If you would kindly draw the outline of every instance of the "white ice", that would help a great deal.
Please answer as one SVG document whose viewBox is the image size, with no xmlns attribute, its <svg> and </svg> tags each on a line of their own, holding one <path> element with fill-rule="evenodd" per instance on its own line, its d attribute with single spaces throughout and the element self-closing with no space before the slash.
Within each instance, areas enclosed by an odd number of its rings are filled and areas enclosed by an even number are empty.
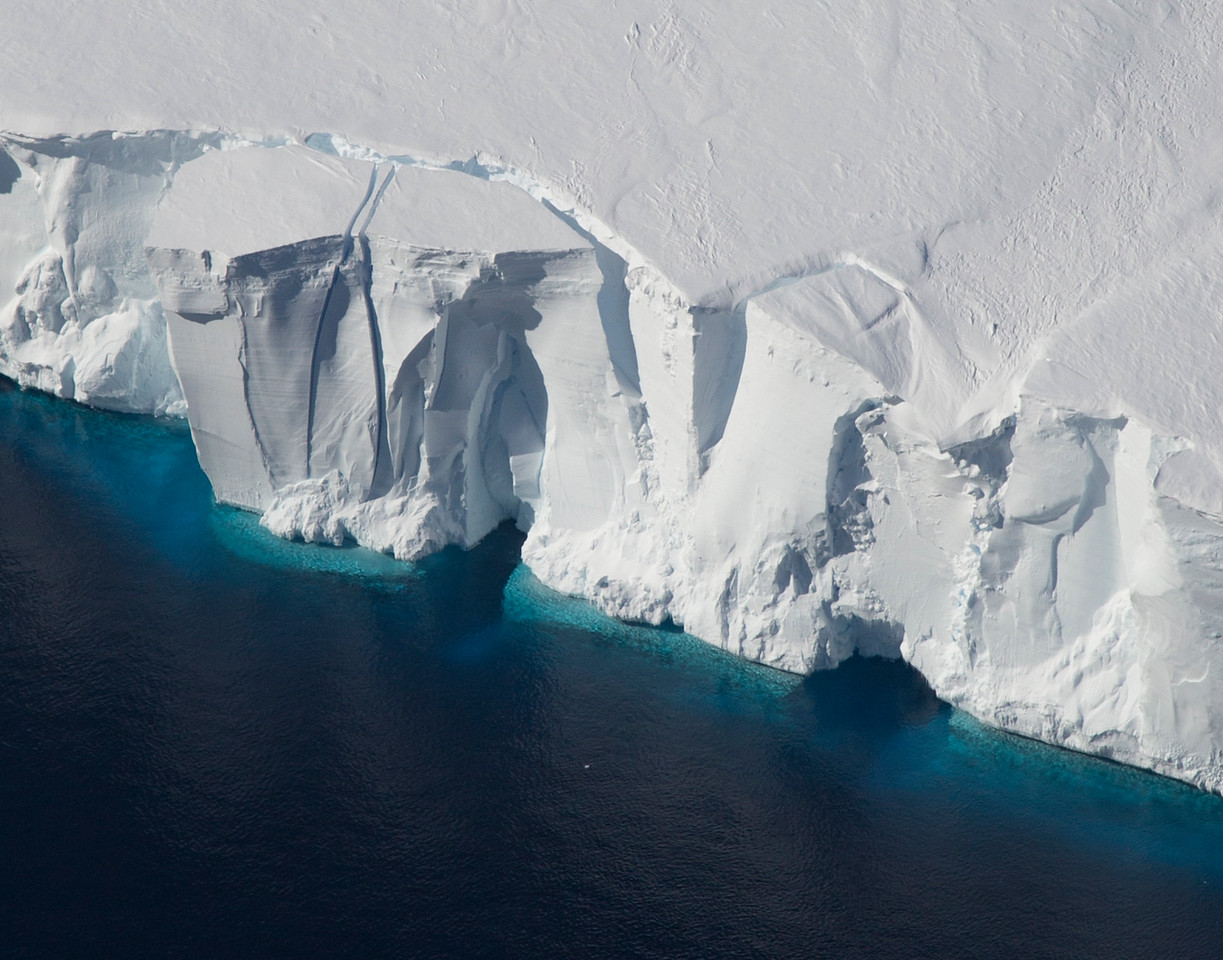
<svg viewBox="0 0 1223 960">
<path fill-rule="evenodd" d="M 134 5 L 122 11 L 14 0 L 6 14 L 0 166 L 0 370 L 26 384 L 97 405 L 187 416 L 217 497 L 258 510 L 277 533 L 334 542 L 347 537 L 409 559 L 449 543 L 471 544 L 506 518 L 527 530 L 524 558 L 544 581 L 623 617 L 677 623 L 741 655 L 798 671 L 833 666 L 854 650 L 905 657 L 950 701 L 997 725 L 1223 790 L 1223 435 L 1217 309 L 1223 265 L 1218 193 L 1222 10 L 1215 2 L 929 3 L 720 5 L 632 0 L 585 10 L 558 3 L 330 7 L 307 0 L 265 8 L 239 3 Z"/>
</svg>

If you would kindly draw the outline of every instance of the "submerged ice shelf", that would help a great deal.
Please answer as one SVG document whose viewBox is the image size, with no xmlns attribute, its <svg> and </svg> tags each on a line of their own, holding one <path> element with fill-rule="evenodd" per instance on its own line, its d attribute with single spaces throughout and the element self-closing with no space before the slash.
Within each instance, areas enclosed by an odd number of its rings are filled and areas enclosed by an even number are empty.
<svg viewBox="0 0 1223 960">
<path fill-rule="evenodd" d="M 558 191 L 510 167 L 420 161 L 317 135 L 300 144 L 208 133 L 157 133 L 6 141 L 14 171 L 0 200 L 0 271 L 13 294 L 0 319 L 0 370 L 25 384 L 95 405 L 188 417 L 198 453 L 219 500 L 263 513 L 263 524 L 283 536 L 338 544 L 345 539 L 409 560 L 454 543 L 470 546 L 506 519 L 528 532 L 522 556 L 541 581 L 624 619 L 681 623 L 688 632 L 750 659 L 799 673 L 834 666 L 857 650 L 911 661 L 943 698 L 1003 728 L 1223 790 L 1223 688 L 1223 535 L 1213 434 L 1187 413 L 1177 429 L 1173 405 L 1153 409 L 1151 377 L 1134 376 L 1131 404 L 1095 368 L 1111 362 L 1092 312 L 990 366 L 929 314 L 922 290 L 889 264 L 850 252 L 818 257 L 728 301 L 690 297 L 629 242 Z M 1158 312 L 1151 290 L 1119 293 Z"/>
</svg>

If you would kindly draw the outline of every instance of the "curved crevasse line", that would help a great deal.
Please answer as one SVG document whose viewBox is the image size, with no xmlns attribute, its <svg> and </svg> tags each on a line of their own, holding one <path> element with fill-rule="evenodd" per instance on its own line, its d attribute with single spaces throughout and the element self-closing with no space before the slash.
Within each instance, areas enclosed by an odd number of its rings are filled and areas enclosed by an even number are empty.
<svg viewBox="0 0 1223 960">
<path fill-rule="evenodd" d="M 503 181 L 519 188 L 569 225 L 618 255 L 631 269 L 648 268 L 656 281 L 663 281 L 686 305 L 689 299 L 634 245 L 560 189 L 522 169 L 477 154 L 465 160 L 437 160 L 418 155 L 388 153 L 324 132 L 307 134 L 301 144 L 320 153 L 381 164 L 399 165 L 463 173 L 484 180 Z M 0 128 L 0 145 L 11 145 L 56 157 L 80 156 L 104 162 L 112 153 L 100 146 L 115 143 L 117 152 L 134 141 L 165 137 L 173 149 L 181 139 L 199 145 L 199 152 L 208 149 L 232 150 L 252 147 L 275 148 L 299 142 L 283 135 L 254 139 L 220 129 L 178 130 L 160 128 L 142 131 L 96 131 L 86 134 L 36 138 Z M 844 266 L 859 266 L 909 298 L 908 286 L 882 268 L 851 252 L 831 256 L 814 254 L 805 265 L 783 272 L 724 309 L 735 310 L 755 298 L 778 288 Z M 366 228 L 393 173 L 389 173 L 375 194 L 376 171 L 367 193 L 345 233 L 350 235 L 360 214 L 373 199 L 360 232 Z M 167 177 L 199 153 L 188 157 L 172 156 Z"/>
<path fill-rule="evenodd" d="M 240 346 L 238 354 L 238 360 L 242 375 L 243 400 L 246 407 L 252 433 L 265 473 L 270 476 L 272 461 L 255 419 L 250 413 L 251 405 L 250 372 L 246 357 L 248 350 L 248 339 L 245 323 L 239 323 Z"/>
<path fill-rule="evenodd" d="M 333 297 L 338 286 L 343 283 L 342 266 L 338 264 L 334 269 L 316 326 L 314 341 L 311 354 L 309 391 L 308 398 L 305 462 L 305 474 L 307 478 L 312 476 L 311 464 L 312 460 L 320 362 L 320 350 L 325 332 Z M 348 241 L 346 236 L 345 245 Z"/>
<path fill-rule="evenodd" d="M 364 234 L 398 166 L 455 172 L 486 180 L 504 182 L 523 191 L 595 247 L 596 261 L 605 279 L 599 298 L 599 309 L 618 380 L 626 395 L 641 396 L 635 344 L 629 326 L 627 280 L 635 272 L 645 276 L 652 291 L 689 314 L 697 336 L 698 355 L 693 359 L 705 382 L 718 384 L 717 396 L 694 397 L 697 413 L 697 453 L 702 463 L 720 439 L 737 394 L 746 338 L 745 313 L 750 301 L 786 286 L 845 267 L 859 267 L 898 292 L 916 314 L 920 314 L 905 284 L 882 268 L 853 253 L 817 254 L 725 307 L 693 303 L 648 257 L 565 191 L 525 170 L 478 153 L 467 159 L 433 159 L 419 154 L 389 153 L 324 131 L 307 134 L 301 144 L 322 154 L 374 163 L 367 190 L 345 231 L 344 260 L 352 253 L 354 232 Z M 143 131 L 96 131 L 85 135 L 35 138 L 0 130 L 0 142 L 59 157 L 80 156 L 111 163 L 118 154 L 130 156 L 133 143 L 151 139 L 164 141 L 171 154 L 165 172 L 167 190 L 180 166 L 209 149 L 277 148 L 297 142 L 293 137 L 272 135 L 257 139 L 221 130 L 155 130 Z M 192 142 L 186 158 L 177 151 L 181 140 Z M 379 167 L 388 169 L 379 185 Z"/>
<path fill-rule="evenodd" d="M 868 505 L 847 501 L 856 493 L 861 492 L 864 497 L 873 496 L 873 491 L 862 489 L 864 485 L 854 482 L 860 477 L 856 474 L 839 477 L 834 473 L 826 482 L 832 494 L 827 500 L 833 528 L 829 541 L 831 555 L 821 566 L 826 566 L 829 561 L 844 566 L 842 579 L 830 584 L 827 591 L 831 603 L 840 604 L 834 609 L 829 605 L 823 612 L 826 622 L 834 626 L 838 624 L 857 624 L 866 616 L 870 616 L 872 622 L 884 623 L 889 610 L 895 612 L 898 622 L 906 613 L 910 587 L 907 580 L 902 583 L 899 579 L 889 587 L 890 592 L 885 595 L 882 585 L 882 574 L 877 575 L 869 567 L 877 561 L 879 568 L 883 566 L 888 554 L 903 552 L 894 546 L 895 536 L 906 525 L 916 530 L 916 525 L 905 515 L 904 490 L 895 482 L 897 477 L 909 484 L 909 489 L 914 490 L 920 485 L 921 500 L 930 499 L 925 495 L 931 492 L 947 501 L 960 496 L 962 491 L 953 488 L 962 486 L 959 474 L 965 479 L 978 481 L 980 506 L 972 510 L 972 515 L 954 529 L 959 530 L 961 526 L 970 531 L 968 539 L 950 545 L 960 550 L 954 557 L 953 568 L 947 576 L 937 570 L 932 572 L 929 580 L 940 592 L 944 587 L 944 580 L 960 594 L 961 605 L 944 615 L 939 613 L 936 620 L 919 610 L 904 621 L 905 641 L 900 650 L 902 655 L 925 673 L 941 694 L 993 723 L 1009 727 L 1031 735 L 1082 748 L 1089 748 L 1101 738 L 1121 736 L 1136 714 L 1120 713 L 1116 722 L 1109 720 L 1113 728 L 1102 733 L 1095 730 L 1088 730 L 1080 736 L 1075 729 L 1062 722 L 1065 717 L 1073 717 L 1072 711 L 1077 710 L 1080 717 L 1102 706 L 1092 698 L 1092 691 L 1083 687 L 1077 679 L 1063 680 L 1059 674 L 1051 678 L 1038 674 L 1033 667 L 1026 672 L 1017 669 L 1008 674 L 1003 673 L 1002 657 L 991 660 L 991 643 L 994 648 L 993 652 L 1011 650 L 1014 645 L 1012 637 L 1003 630 L 992 627 L 988 630 L 982 627 L 983 613 L 975 601 L 991 592 L 1005 599 L 1008 592 L 1021 597 L 1025 592 L 1030 595 L 1040 586 L 1040 575 L 1047 574 L 1051 583 L 1070 582 L 1069 575 L 1077 565 L 1082 570 L 1097 567 L 1091 553 L 1094 541 L 1086 538 L 1101 529 L 1100 536 L 1115 537 L 1108 524 L 1112 522 L 1108 503 L 1101 509 L 1093 502 L 1101 499 L 1098 490 L 1101 482 L 1110 482 L 1095 470 L 1085 472 L 1082 486 L 1078 494 L 1083 523 L 1075 523 L 1075 528 L 1067 533 L 1055 532 L 1062 542 L 1073 544 L 1074 536 L 1082 533 L 1080 556 L 1068 556 L 1065 563 L 1055 548 L 1045 567 L 1031 576 L 1007 559 L 1012 554 L 1017 556 L 1024 551 L 1035 556 L 1037 547 L 1044 541 L 1032 540 L 1031 544 L 1017 542 L 1007 545 L 999 535 L 996 543 L 991 544 L 990 538 L 1001 526 L 1001 508 L 1004 484 L 1014 484 L 1010 443 L 1006 434 L 1000 434 L 988 447 L 978 438 L 968 442 L 974 446 L 950 444 L 946 449 L 954 454 L 961 454 L 968 466 L 962 470 L 957 470 L 954 465 L 930 457 L 923 467 L 924 452 L 918 457 L 909 457 L 904 445 L 909 442 L 903 433 L 903 424 L 886 424 L 896 427 L 897 441 L 889 446 L 887 431 L 880 429 L 867 437 L 855 422 L 842 419 L 836 426 L 835 431 L 840 439 L 836 439 L 829 455 L 828 470 L 835 463 L 840 463 L 846 455 L 846 446 L 855 440 L 850 431 L 858 431 L 859 439 L 866 438 L 866 443 L 861 450 L 852 451 L 855 462 L 847 464 L 853 469 L 873 470 L 876 464 L 881 468 L 876 474 L 866 473 L 867 478 L 877 477 L 879 484 L 891 483 L 895 507 L 891 509 L 886 494 L 875 498 Z M 665 321 L 680 319 L 687 325 L 682 332 L 686 335 L 712 331 L 715 324 L 720 325 L 718 335 L 709 337 L 697 350 L 704 351 L 701 356 L 693 359 L 694 369 L 680 371 L 684 377 L 693 376 L 699 381 L 709 380 L 708 370 L 716 368 L 723 381 L 723 393 L 713 398 L 700 412 L 701 421 L 696 438 L 704 451 L 719 443 L 722 429 L 737 397 L 741 397 L 742 407 L 747 408 L 747 391 L 741 391 L 739 381 L 743 377 L 744 361 L 734 348 L 736 333 L 745 328 L 748 321 L 748 308 L 754 299 L 787 286 L 840 269 L 850 268 L 863 271 L 890 289 L 896 291 L 906 311 L 912 310 L 911 322 L 928 327 L 928 322 L 922 315 L 910 292 L 900 280 L 889 272 L 853 253 L 840 253 L 834 256 L 817 257 L 773 278 L 759 289 L 740 297 L 729 311 L 717 305 L 693 305 L 677 291 L 672 283 L 657 270 L 634 248 L 587 211 L 580 210 L 576 204 L 570 204 L 564 193 L 534 179 L 524 172 L 476 158 L 463 162 L 426 161 L 410 157 L 384 157 L 364 148 L 341 142 L 327 135 L 312 135 L 308 140 L 309 145 L 317 150 L 374 161 L 379 165 L 389 168 L 380 190 L 375 191 L 376 178 L 372 177 L 362 205 L 354 214 L 348 228 L 348 237 L 351 244 L 351 232 L 361 217 L 362 211 L 368 211 L 360 230 L 368 226 L 374 210 L 397 165 L 410 165 L 431 169 L 455 171 L 479 178 L 501 180 L 518 187 L 563 219 L 575 230 L 580 229 L 591 242 L 598 244 L 609 253 L 599 265 L 604 274 L 604 289 L 609 291 L 616 287 L 630 288 L 628 298 L 620 294 L 600 302 L 601 318 L 605 335 L 628 333 L 628 343 L 632 343 L 631 328 L 626 325 L 615 326 L 622 321 L 621 312 L 636 294 L 657 298 L 660 306 L 672 315 L 661 318 Z M 764 545 L 769 549 L 751 552 L 752 548 L 744 549 L 738 565 L 731 569 L 723 593 L 723 607 L 742 603 L 745 596 L 750 603 L 752 589 L 758 602 L 761 597 L 774 603 L 786 591 L 801 599 L 794 600 L 795 609 L 813 594 L 813 585 L 818 583 L 821 571 L 814 571 L 805 558 L 795 553 L 796 547 L 778 542 Z M 162 152 L 150 151 L 150 156 L 139 156 L 140 151 L 131 149 L 131 141 L 141 135 L 95 135 L 82 139 L 62 138 L 50 142 L 49 155 L 57 151 L 67 157 L 77 157 L 81 150 L 98 163 L 105 162 L 106 158 L 128 162 L 138 161 L 147 167 L 151 163 L 165 165 L 156 169 L 170 181 L 184 153 L 211 148 L 221 150 L 256 146 L 269 147 L 285 145 L 290 142 L 286 139 L 256 142 L 215 132 L 203 134 L 185 131 L 178 135 L 162 131 L 146 134 L 151 138 L 168 138 L 169 146 L 164 142 L 157 148 Z M 630 616 L 656 601 L 652 597 L 658 597 L 657 608 L 663 614 L 685 603 L 690 611 L 706 599 L 702 595 L 680 597 L 671 608 L 674 597 L 671 591 L 673 587 L 694 583 L 709 572 L 695 563 L 677 571 L 669 567 L 652 584 L 647 578 L 652 575 L 648 571 L 639 579 L 634 579 L 635 570 L 624 578 L 624 591 L 634 590 L 647 599 L 633 607 L 619 606 L 617 597 L 601 600 L 597 596 L 600 586 L 592 580 L 584 581 L 574 579 L 565 581 L 560 575 L 555 580 L 565 586 L 577 584 L 577 592 L 581 592 L 610 612 L 621 610 Z M 1218 789 L 1219 780 L 1217 752 L 1213 754 L 1196 769 L 1170 767 L 1183 752 L 1190 750 L 1177 740 L 1178 731 L 1157 730 L 1150 738 L 1125 747 L 1122 753 L 1127 760 L 1156 768 Z M 1111 621 L 1085 635 L 1079 653 L 1071 651 L 1078 660 L 1070 659 L 1063 673 L 1073 678 L 1073 671 L 1086 663 L 1098 668 L 1100 660 L 1095 654 L 1106 645 L 1110 651 L 1115 647 L 1113 633 L 1126 637 L 1126 643 L 1135 644 L 1136 628 L 1119 620 L 1115 630 Z M 1043 461 L 1058 454 L 1059 448 L 1049 444 L 1049 438 L 1033 427 L 1033 419 L 1030 415 L 1027 421 L 1021 420 L 1020 426 L 1028 432 L 1020 431 L 1019 438 L 1028 446 L 1021 457 L 1029 474 L 1035 474 L 1037 466 Z M 885 536 L 893 537 L 893 542 L 877 550 L 852 569 L 848 565 L 859 551 L 850 523 L 861 519 L 878 525 L 881 545 Z M 776 565 L 776 576 L 763 578 L 772 581 L 772 588 L 766 582 L 764 587 L 772 590 L 771 601 L 759 584 L 744 583 L 743 577 L 758 559 L 765 559 Z M 740 640 L 740 653 L 769 662 L 779 663 L 778 655 L 790 653 L 779 645 L 771 655 L 763 640 L 755 645 L 762 635 L 758 632 L 750 636 L 753 646 L 746 646 Z M 1045 715 L 1038 710 L 1052 681 L 1064 682 L 1061 691 L 1066 712 L 1063 718 L 1060 714 Z M 629 558 L 638 570 L 645 570 L 650 558 L 647 552 L 633 553 L 640 545 L 640 541 L 626 539 L 614 546 Z M 664 490 L 659 503 L 658 518 L 670 511 L 677 529 L 690 516 L 683 513 L 679 501 L 667 502 L 668 493 Z M 386 398 L 386 405 L 379 409 L 379 433 L 388 432 L 395 416 L 393 396 L 396 392 L 392 386 L 391 396 Z M 554 559 L 559 558 L 561 562 L 579 555 L 574 549 L 575 545 L 579 550 L 585 545 L 575 540 L 554 548 Z M 1128 617 L 1132 620 L 1137 616 L 1130 606 L 1113 604 L 1111 600 L 1098 608 L 1119 618 Z M 622 351 L 617 373 L 622 384 L 632 385 L 632 369 L 627 352 Z M 918 379 L 922 379 L 921 369 L 927 369 L 923 382 L 937 379 L 937 373 L 930 372 L 933 368 L 915 367 L 916 373 L 901 384 L 901 391 L 914 387 Z M 1208 676 L 1211 663 L 1204 660 L 1200 663 L 1190 664 L 1192 671 L 1186 674 L 1186 679 Z M 659 536 L 659 557 L 668 562 L 675 554 L 672 543 L 667 543 L 664 536 Z M 350 283 L 350 288 L 357 285 L 355 264 L 350 264 L 350 272 L 332 278 L 332 290 L 337 281 Z M 1128 572 L 1122 570 L 1118 575 L 1119 592 L 1115 595 L 1125 599 L 1130 589 Z M 843 584 L 851 588 L 861 588 L 861 602 L 837 594 Z M 1117 456 L 1113 451 L 1103 468 L 1105 474 L 1119 475 Z M 267 459 L 267 448 L 256 427 L 256 440 L 261 458 Z M 809 634 L 800 636 L 800 630 L 807 629 L 806 624 L 796 622 L 790 635 L 805 640 Z M 318 343 L 312 365 L 312 393 L 316 388 Z M 140 203 L 156 204 L 155 191 L 150 190 L 141 197 Z M 1173 557 L 1170 561 L 1187 566 L 1191 562 L 1198 562 L 1195 557 Z M 648 529 L 655 518 L 651 517 L 644 520 L 634 519 L 639 529 Z M 1185 537 L 1191 536 L 1198 538 L 1203 536 L 1196 527 L 1186 527 Z M 990 560 L 993 566 L 987 571 L 982 560 L 982 553 L 992 553 Z M 1092 612 L 1086 606 L 1081 610 L 1069 609 L 1069 614 L 1082 620 L 1083 611 Z M 841 647 L 828 654 L 828 662 L 832 662 L 844 652 Z M 712 638 L 717 635 L 716 624 L 714 629 L 701 629 L 701 633 Z M 26 140 L 24 149 L 39 149 L 39 142 Z M 370 313 L 371 335 L 376 334 L 376 318 Z M 1060 725 L 1055 728 L 1042 726 L 1051 717 Z M 911 568 L 903 572 L 906 577 L 925 572 Z M 663 413 L 668 398 L 664 397 L 655 412 Z M 481 402 L 482 417 L 490 419 L 486 403 Z M 403 432 L 410 440 L 415 428 L 410 424 Z M 325 319 L 332 304 L 324 304 L 321 316 Z M 725 629 L 727 616 L 723 614 L 723 642 L 728 639 Z M 817 464 L 822 454 L 808 458 L 806 462 Z M 48 203 L 64 201 L 63 192 L 59 196 L 51 198 Z M 123 149 L 114 148 L 107 140 L 123 143 Z M 1010 687 L 991 686 L 997 678 L 1000 685 L 1004 680 Z M 894 635 L 886 639 L 889 647 L 894 646 Z M 1200 744 L 1194 742 L 1191 749 L 1201 752 Z M 1198 763 L 1196 752 L 1187 763 Z M 1139 704 L 1137 716 L 1141 719 L 1143 705 Z M 839 515 L 831 510 L 839 505 L 842 509 Z M 648 354 L 643 350 L 640 360 L 645 362 Z M 1151 523 L 1163 523 L 1162 517 L 1156 517 Z M 414 395 L 410 401 L 414 408 L 418 401 Z M 376 366 L 378 351 L 376 346 L 373 351 Z M 785 547 L 780 556 L 774 547 Z M 447 536 L 451 535 L 449 527 L 441 531 Z M 597 573 L 597 567 L 593 563 L 588 569 Z M 368 289 L 368 280 L 362 273 L 362 280 Z M 651 590 L 657 586 L 656 594 L 641 592 Z M 378 386 L 379 393 L 386 393 L 383 385 Z M 1210 567 L 1205 560 L 1201 562 L 1203 569 Z M 771 529 L 784 532 L 785 528 L 778 526 Z M 243 361 L 243 375 L 249 373 Z M 554 574 L 560 569 L 559 565 L 553 565 Z M 1053 613 L 1061 619 L 1061 614 L 1054 608 Z M 865 511 L 860 507 L 869 507 L 875 512 Z M 812 554 L 818 562 L 823 556 Z M 794 664 L 796 660 L 792 657 L 786 663 Z M 764 610 L 765 615 L 772 617 L 770 610 Z M 1120 434 L 1121 424 L 1113 431 Z M 0 134 L 0 143 L 8 142 Z M 1145 473 L 1137 479 L 1144 482 Z M 985 573 L 989 573 L 991 579 L 985 580 Z M 757 617 L 756 623 L 763 622 L 763 618 Z M 1111 681 L 1112 677 L 1106 675 L 1103 679 Z M 250 406 L 249 390 L 246 403 Z M 907 462 L 902 462 L 901 457 L 908 457 Z M 1062 416 L 1055 410 L 1051 415 Z M 866 360 L 859 366 L 865 369 Z M 719 347 L 717 336 L 722 336 Z M 950 477 L 952 486 L 945 482 Z M 639 412 L 645 412 L 643 403 Z M 969 472 L 968 468 L 975 468 L 975 472 Z M 1053 596 L 1054 602 L 1062 598 Z M 935 592 L 927 589 L 927 595 Z M 684 314 L 676 319 L 675 314 Z M 835 529 L 839 521 L 840 530 Z M 1172 708 L 1178 704 L 1173 700 Z M 175 137 L 181 137 L 181 144 Z M 1212 573 L 1212 567 L 1205 572 Z M 564 553 L 567 545 L 569 553 Z M 84 167 L 89 164 L 77 164 Z M 1018 528 L 1021 534 L 1024 528 Z"/>
<path fill-rule="evenodd" d="M 366 191 L 344 230 L 344 242 L 341 263 L 346 262 L 353 249 L 353 231 L 361 214 L 370 204 L 377 186 L 378 168 L 376 165 L 371 171 Z M 367 224 L 372 217 L 373 211 L 372 207 L 364 223 Z"/>
<path fill-rule="evenodd" d="M 395 176 L 396 168 L 395 164 L 388 164 L 386 173 L 373 196 L 369 198 L 366 215 L 358 231 L 358 236 L 364 238 L 387 190 Z M 375 177 L 378 171 L 375 167 Z"/>
<path fill-rule="evenodd" d="M 846 268 L 857 267 L 897 292 L 914 318 L 924 322 L 924 316 L 907 285 L 884 268 L 853 252 L 813 255 L 808 262 L 777 276 L 761 287 L 743 295 L 728 308 L 694 304 L 647 257 L 611 227 L 575 202 L 568 194 L 518 168 L 476 155 L 465 161 L 433 161 L 410 155 L 383 155 L 370 148 L 326 134 L 316 134 L 306 138 L 306 145 L 335 155 L 357 159 L 390 161 L 430 169 L 454 171 L 488 180 L 504 181 L 522 190 L 594 245 L 605 278 L 604 291 L 616 286 L 607 264 L 613 260 L 624 265 L 623 287 L 631 270 L 647 274 L 652 285 L 662 287 L 664 297 L 678 302 L 691 317 L 697 342 L 694 354 L 694 389 L 706 385 L 704 394 L 693 394 L 697 469 L 702 475 L 708 466 L 710 454 L 720 441 L 737 399 L 747 345 L 746 316 L 750 302 L 782 288 Z M 636 367 L 635 349 L 629 328 L 627 295 L 616 303 L 614 319 L 604 314 L 605 301 L 601 292 L 600 309 L 610 346 L 615 347 L 611 330 L 623 330 Z"/>
<path fill-rule="evenodd" d="M 368 498 L 373 500 L 389 491 L 392 483 L 388 427 L 387 398 L 382 340 L 376 310 L 371 293 L 372 281 L 372 260 L 368 241 L 363 227 L 357 241 L 360 254 L 364 302 L 373 363 L 373 372 L 377 402 L 377 420 L 374 439 L 374 461 Z M 372 201 L 375 206 L 390 180 L 389 175 L 384 182 L 382 188 Z"/>
<path fill-rule="evenodd" d="M 501 181 L 518 188 L 594 245 L 605 281 L 600 292 L 600 316 L 612 353 L 616 375 L 626 394 L 641 397 L 635 345 L 629 321 L 628 274 L 635 271 L 648 275 L 649 293 L 668 302 L 669 307 L 687 315 L 694 336 L 692 413 L 698 469 L 702 474 L 709 453 L 720 441 L 738 395 L 746 347 L 746 313 L 750 301 L 783 287 L 845 267 L 859 267 L 909 299 L 900 281 L 854 254 L 820 256 L 740 298 L 730 310 L 693 305 L 637 249 L 598 218 L 572 201 L 567 194 L 522 170 L 477 156 L 464 161 L 433 160 L 406 154 L 389 154 L 324 133 L 307 135 L 304 145 L 320 153 L 373 163 L 367 188 L 345 231 L 344 257 L 352 251 L 352 231 L 365 211 L 362 234 L 371 221 L 379 201 L 400 165 L 462 173 L 480 179 Z M 343 271 L 336 269 L 320 314 L 312 358 L 306 446 L 307 474 L 311 464 L 318 371 L 318 343 Z M 221 150 L 257 147 L 272 148 L 289 144 L 289 139 L 272 137 L 256 140 L 215 131 L 205 135 L 185 132 L 179 135 Z M 109 139 L 133 140 L 141 134 L 112 134 Z M 388 170 L 379 187 L 377 182 L 381 167 Z M 106 135 L 94 134 L 89 142 L 106 140 Z M 163 132 L 145 136 L 170 136 Z M 380 407 L 380 424 L 385 417 Z"/>
<path fill-rule="evenodd" d="M 379 168 L 376 164 L 371 170 L 366 190 L 344 229 L 340 259 L 333 273 L 332 279 L 319 316 L 311 359 L 311 373 L 306 440 L 306 476 L 312 476 L 312 461 L 319 375 L 321 358 L 319 353 L 337 287 L 345 282 L 344 270 L 354 249 L 354 229 L 363 211 L 369 208 L 366 225 L 373 214 L 372 202 L 375 198 L 378 179 Z M 376 334 L 371 332 L 371 346 L 375 360 L 375 371 L 380 369 L 380 347 Z M 362 293 L 368 308 L 369 304 L 369 283 L 364 274 L 368 272 L 368 257 L 361 267 L 363 276 Z M 378 432 L 380 437 L 383 420 L 383 409 L 380 403 L 379 411 Z M 380 444 L 375 437 L 375 473 Z M 372 311 L 369 315 L 369 323 L 373 324 Z M 377 191 L 377 196 L 381 197 L 381 191 Z"/>
<path fill-rule="evenodd" d="M 692 304 L 653 262 L 626 239 L 560 189 L 522 169 L 477 154 L 466 160 L 439 161 L 409 154 L 390 154 L 326 133 L 308 134 L 302 144 L 320 152 L 344 158 L 463 173 L 484 180 L 506 182 L 522 190 L 585 238 L 609 249 L 626 262 L 630 269 L 645 268 L 651 271 L 654 279 L 664 281 L 680 300 L 691 306 L 706 306 L 702 304 Z M 709 305 L 708 309 L 739 311 L 751 300 L 784 286 L 846 266 L 860 267 L 911 301 L 911 292 L 902 281 L 881 267 L 852 252 L 843 252 L 831 256 L 820 254 L 812 256 L 807 264 L 780 273 L 763 286 L 741 296 L 728 307 Z"/>
</svg>

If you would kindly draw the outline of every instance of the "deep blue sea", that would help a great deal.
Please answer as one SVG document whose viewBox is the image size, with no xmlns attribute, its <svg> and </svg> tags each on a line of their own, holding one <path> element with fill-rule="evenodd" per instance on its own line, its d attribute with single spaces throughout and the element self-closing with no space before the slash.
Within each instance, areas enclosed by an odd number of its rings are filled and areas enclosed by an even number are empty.
<svg viewBox="0 0 1223 960">
<path fill-rule="evenodd" d="M 414 568 L 363 551 L 289 544 L 264 533 L 251 516 L 215 505 L 184 426 L 91 411 L 0 385 L 0 956 L 16 958 L 941 958 L 1223 957 L 1223 801 L 1172 782 L 993 732 L 938 701 L 916 673 L 899 663 L 854 658 L 837 671 L 800 679 L 737 661 L 681 633 L 620 625 L 541 587 L 518 562 L 520 535 L 504 529 L 470 552 L 449 550 Z"/>
</svg>

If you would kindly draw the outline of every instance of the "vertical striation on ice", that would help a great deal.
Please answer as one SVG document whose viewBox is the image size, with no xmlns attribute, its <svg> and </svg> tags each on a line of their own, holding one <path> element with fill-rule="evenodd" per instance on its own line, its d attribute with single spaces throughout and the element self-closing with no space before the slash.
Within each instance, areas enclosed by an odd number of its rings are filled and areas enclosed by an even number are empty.
<svg viewBox="0 0 1223 960">
<path fill-rule="evenodd" d="M 0 283 L 13 297 L 0 310 L 0 371 L 25 385 L 98 406 L 156 414 L 182 413 L 182 396 L 167 353 L 164 321 L 156 287 L 144 262 L 143 248 L 157 204 L 181 164 L 200 155 L 210 138 L 162 131 L 135 137 L 112 134 L 32 140 L 10 137 L 0 138 L 0 153 L 9 172 L 0 176 L 9 185 L 0 208 Z"/>
<path fill-rule="evenodd" d="M 1102 372 L 1098 361 L 1117 316 L 1167 312 L 1187 255 L 1174 249 L 1148 269 L 1160 282 L 1121 287 L 1000 366 L 981 342 L 949 337 L 925 311 L 938 301 L 925 277 L 910 287 L 915 252 L 900 244 L 886 264 L 848 253 L 820 258 L 732 304 L 694 303 L 657 268 L 599 224 L 551 205 L 546 192 L 509 171 L 435 169 L 318 139 L 314 148 L 157 133 L 144 137 L 6 143 L 16 171 L 0 204 L 0 266 L 15 292 L 0 318 L 0 363 L 21 382 L 91 403 L 155 412 L 185 412 L 217 498 L 262 512 L 264 524 L 280 535 L 338 544 L 347 538 L 409 560 L 451 544 L 471 545 L 507 519 L 527 531 L 523 557 L 541 579 L 623 618 L 677 624 L 740 655 L 796 672 L 833 666 L 855 651 L 907 658 L 948 700 L 1005 729 L 1144 766 L 1221 791 L 1223 632 L 1223 477 L 1201 402 L 1164 403 L 1158 374 L 1124 358 Z M 1198 384 L 1211 351 L 1205 318 L 1174 347 Z M 1153 343 L 1158 325 L 1135 321 L 1129 327 Z M 954 231 L 938 241 L 944 258 L 958 241 Z"/>
</svg>

